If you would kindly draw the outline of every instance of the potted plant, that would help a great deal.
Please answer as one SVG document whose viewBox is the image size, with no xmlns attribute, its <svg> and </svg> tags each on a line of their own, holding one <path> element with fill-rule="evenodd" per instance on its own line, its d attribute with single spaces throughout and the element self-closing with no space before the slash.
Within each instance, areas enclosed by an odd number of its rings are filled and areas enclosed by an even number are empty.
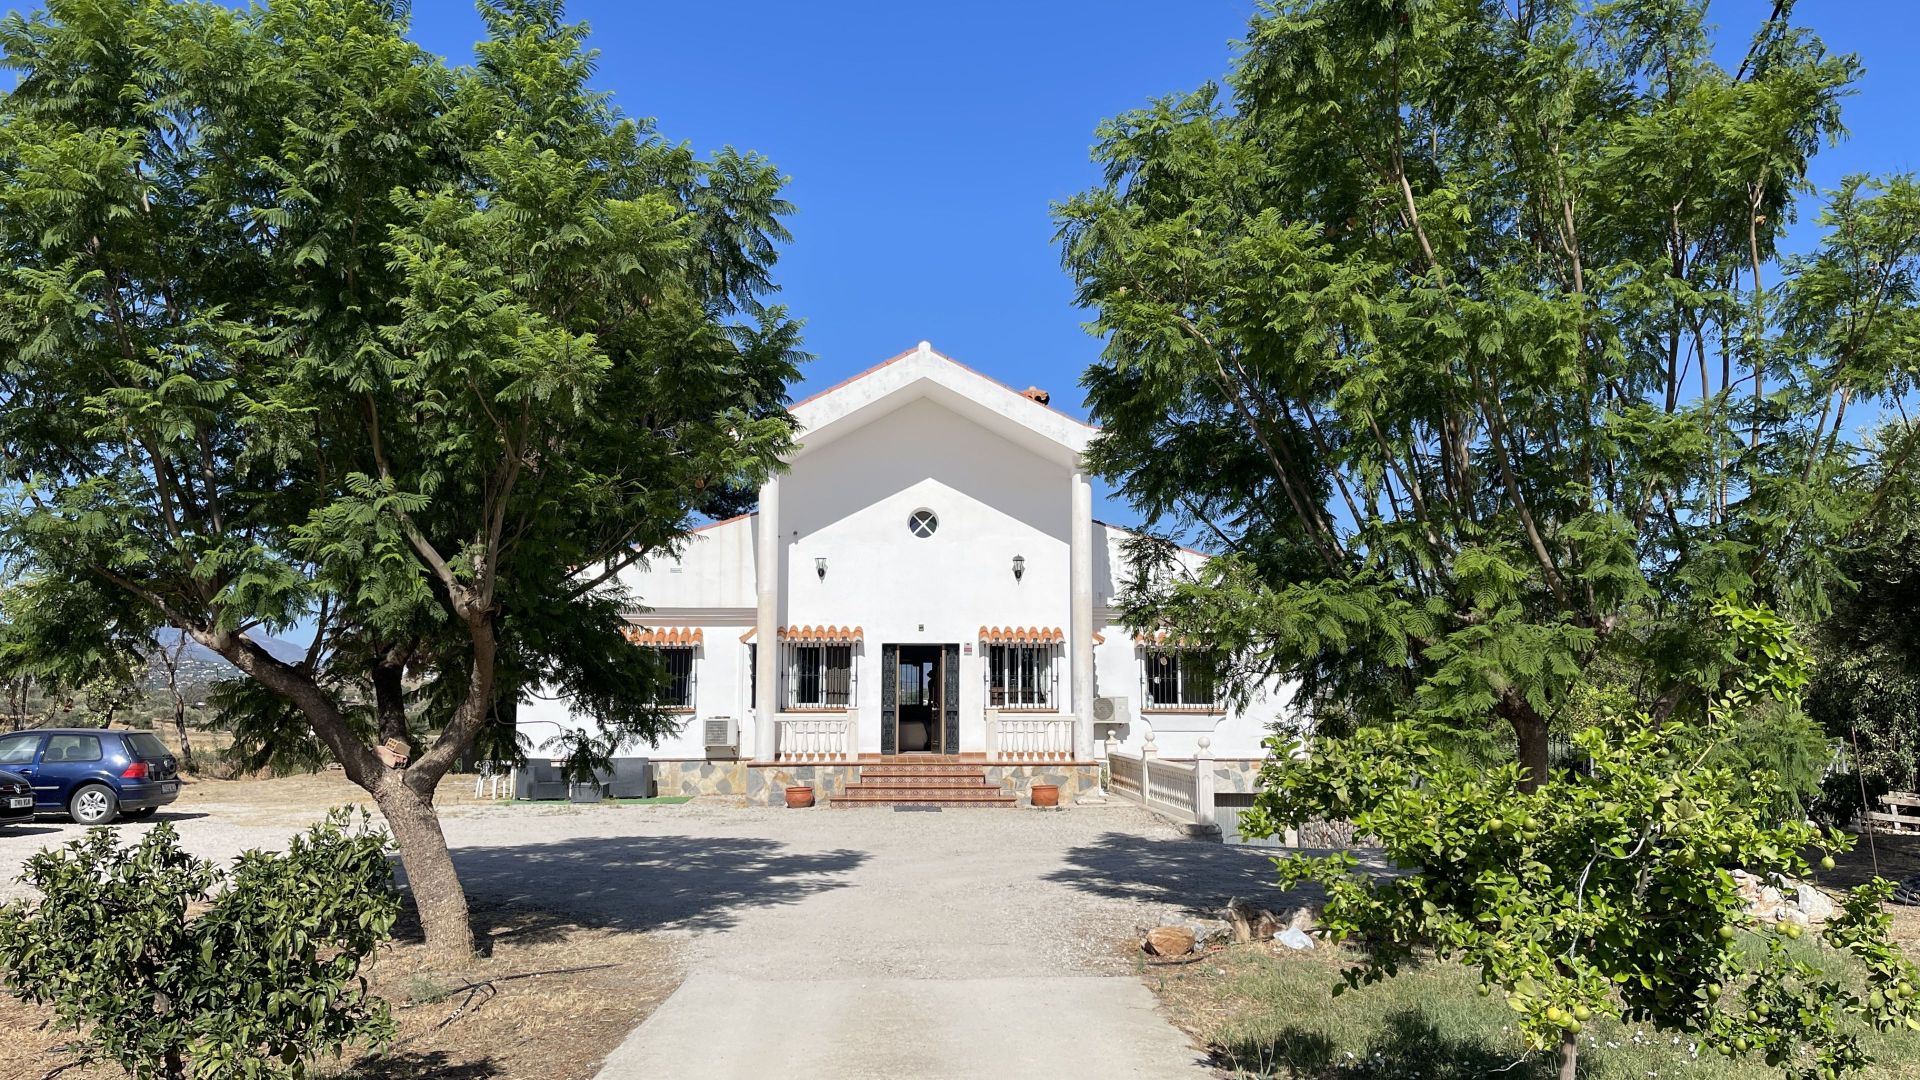
<svg viewBox="0 0 1920 1080">
<path fill-rule="evenodd" d="M 787 807 L 796 809 L 812 807 L 815 802 L 815 791 L 811 786 L 801 785 L 790 785 L 785 788 L 785 799 Z"/>
<path fill-rule="evenodd" d="M 1036 783 L 1030 786 L 1030 803 L 1036 807 L 1056 807 L 1059 802 L 1060 788 L 1055 784 Z"/>
<path fill-rule="evenodd" d="M 562 776 L 569 784 L 569 800 L 576 803 L 598 803 L 604 794 L 601 777 L 612 774 L 611 744 L 582 730 L 567 731 L 544 744 L 544 749 L 561 752 L 559 763 Z"/>
</svg>

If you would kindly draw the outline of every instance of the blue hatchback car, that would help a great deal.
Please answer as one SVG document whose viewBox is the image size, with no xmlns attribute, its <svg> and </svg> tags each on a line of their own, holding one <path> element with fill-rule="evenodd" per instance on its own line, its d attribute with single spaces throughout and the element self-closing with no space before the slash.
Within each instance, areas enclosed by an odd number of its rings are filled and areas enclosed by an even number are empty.
<svg viewBox="0 0 1920 1080">
<path fill-rule="evenodd" d="M 136 820 L 152 816 L 159 808 L 177 800 L 180 785 L 175 756 L 150 732 L 113 729 L 62 728 L 30 730 L 0 736 L 0 770 L 23 777 L 32 788 L 33 812 L 40 814 L 64 814 L 83 825 L 104 825 L 120 817 Z"/>
</svg>

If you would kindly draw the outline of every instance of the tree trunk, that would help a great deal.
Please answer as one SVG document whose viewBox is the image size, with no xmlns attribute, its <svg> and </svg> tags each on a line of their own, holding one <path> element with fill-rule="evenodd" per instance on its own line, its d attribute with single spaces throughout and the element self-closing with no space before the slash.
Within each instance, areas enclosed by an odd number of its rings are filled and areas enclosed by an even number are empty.
<svg viewBox="0 0 1920 1080">
<path fill-rule="evenodd" d="M 474 947 L 466 898 L 430 796 L 417 792 L 396 772 L 387 774 L 372 786 L 372 793 L 393 834 L 425 935 L 429 957 L 436 966 L 451 968 L 463 965 L 471 959 Z"/>
<path fill-rule="evenodd" d="M 193 763 L 193 754 L 191 742 L 185 718 L 185 707 L 184 698 L 175 689 L 174 723 L 181 750 L 182 766 L 191 770 Z"/>
<path fill-rule="evenodd" d="M 1576 1033 L 1567 1029 L 1563 1034 L 1560 1050 L 1559 1080 L 1576 1080 L 1578 1049 L 1578 1038 Z"/>
<path fill-rule="evenodd" d="M 1545 782 L 1549 774 L 1548 722 L 1522 698 L 1510 694 L 1502 698 L 1496 710 L 1512 726 L 1516 739 L 1516 756 L 1523 772 L 1521 791 L 1532 792 Z"/>
<path fill-rule="evenodd" d="M 458 966 L 470 960 L 474 948 L 467 902 L 432 803 L 432 794 L 453 752 L 423 755 L 413 770 L 389 770 L 365 743 L 354 734 L 331 697 L 306 672 L 273 657 L 250 639 L 229 633 L 195 631 L 195 637 L 267 687 L 296 705 L 342 766 L 349 779 L 372 795 L 392 832 L 425 933 L 430 960 L 437 965 Z M 476 680 L 480 694 L 491 700 L 492 639 L 489 635 L 475 649 L 483 654 L 488 669 Z M 470 699 L 456 714 L 456 719 L 475 708 Z M 463 734 L 471 742 L 471 728 Z"/>
</svg>

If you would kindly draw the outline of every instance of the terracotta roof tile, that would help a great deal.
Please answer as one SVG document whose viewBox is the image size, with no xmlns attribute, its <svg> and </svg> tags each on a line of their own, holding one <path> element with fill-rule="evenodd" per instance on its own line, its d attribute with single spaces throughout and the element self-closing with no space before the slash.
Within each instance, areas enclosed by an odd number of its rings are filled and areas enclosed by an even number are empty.
<svg viewBox="0 0 1920 1080">
<path fill-rule="evenodd" d="M 703 629 L 686 627 L 670 628 L 651 628 L 631 626 L 622 629 L 621 633 L 630 642 L 636 645 L 659 647 L 691 647 L 703 644 L 704 634 Z"/>
<path fill-rule="evenodd" d="M 778 631 L 778 637 L 784 641 L 850 643 L 861 640 L 863 636 L 862 628 L 858 626 L 849 627 L 826 625 L 820 626 L 805 625 L 781 627 Z"/>
<path fill-rule="evenodd" d="M 1065 636 L 1060 628 L 1026 627 L 997 627 L 981 626 L 979 636 L 981 641 L 992 644 L 1048 644 L 1062 642 Z"/>
</svg>

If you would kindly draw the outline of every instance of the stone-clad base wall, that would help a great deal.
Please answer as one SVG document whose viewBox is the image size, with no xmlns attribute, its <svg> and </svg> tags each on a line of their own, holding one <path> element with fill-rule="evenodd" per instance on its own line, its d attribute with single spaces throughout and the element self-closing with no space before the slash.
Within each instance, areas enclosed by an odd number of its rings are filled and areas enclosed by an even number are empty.
<svg viewBox="0 0 1920 1080">
<path fill-rule="evenodd" d="M 784 802 L 784 789 L 789 786 L 815 787 L 817 799 L 844 793 L 847 784 L 857 779 L 858 766 L 853 764 L 785 764 L 763 765 L 744 762 L 690 761 L 654 761 L 656 792 L 663 796 L 737 796 L 750 802 L 774 805 Z"/>
<path fill-rule="evenodd" d="M 1043 764 L 986 764 L 986 781 L 1026 800 L 1033 784 L 1054 784 L 1060 787 L 1060 804 L 1069 805 L 1078 797 L 1092 792 L 1100 786 L 1100 768 L 1097 764 L 1047 763 Z"/>
<path fill-rule="evenodd" d="M 859 764 L 761 764 L 742 761 L 655 760 L 654 764 L 656 793 L 661 796 L 732 796 L 753 804 L 778 805 L 784 801 L 784 789 L 789 786 L 813 786 L 820 801 L 845 792 L 847 784 L 859 780 Z M 1070 763 L 1004 764 L 981 762 L 988 782 L 1025 799 L 1033 783 L 1052 783 L 1060 786 L 1063 805 L 1099 787 L 1100 773 L 1099 765 Z"/>
<path fill-rule="evenodd" d="M 1217 759 L 1215 763 L 1216 793 L 1257 793 L 1259 773 L 1263 764 L 1263 759 Z"/>
</svg>

